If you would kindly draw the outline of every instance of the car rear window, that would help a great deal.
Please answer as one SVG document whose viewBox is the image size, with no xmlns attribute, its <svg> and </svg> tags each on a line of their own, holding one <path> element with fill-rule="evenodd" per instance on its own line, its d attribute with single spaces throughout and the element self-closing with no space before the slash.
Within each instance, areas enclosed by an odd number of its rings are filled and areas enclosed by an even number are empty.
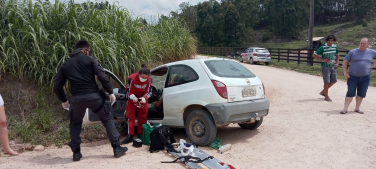
<svg viewBox="0 0 376 169">
<path fill-rule="evenodd" d="M 204 62 L 211 72 L 213 74 L 220 77 L 239 78 L 251 78 L 256 76 L 248 69 L 242 65 L 236 62 L 227 60 L 210 60 Z"/>
<path fill-rule="evenodd" d="M 256 49 L 256 52 L 259 53 L 268 53 L 270 52 L 266 49 Z"/>
</svg>

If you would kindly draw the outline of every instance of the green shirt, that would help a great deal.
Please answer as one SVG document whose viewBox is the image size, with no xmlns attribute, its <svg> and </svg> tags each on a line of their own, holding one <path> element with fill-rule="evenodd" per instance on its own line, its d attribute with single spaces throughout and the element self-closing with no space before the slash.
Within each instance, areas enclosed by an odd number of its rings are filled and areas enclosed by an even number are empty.
<svg viewBox="0 0 376 169">
<path fill-rule="evenodd" d="M 316 56 L 317 55 L 321 55 L 321 58 L 324 59 L 330 59 L 330 61 L 328 62 L 321 62 L 321 66 L 333 68 L 336 63 L 336 59 L 335 55 L 338 55 L 339 53 L 337 46 L 333 44 L 332 47 L 330 47 L 326 45 L 321 46 L 320 48 L 315 51 Z"/>
</svg>

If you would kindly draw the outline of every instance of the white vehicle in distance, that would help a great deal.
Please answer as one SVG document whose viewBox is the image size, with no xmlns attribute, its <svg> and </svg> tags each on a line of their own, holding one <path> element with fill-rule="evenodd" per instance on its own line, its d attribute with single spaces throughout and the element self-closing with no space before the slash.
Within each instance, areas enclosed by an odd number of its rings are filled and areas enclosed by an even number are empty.
<svg viewBox="0 0 376 169">
<path fill-rule="evenodd" d="M 265 63 L 265 65 L 269 65 L 269 64 L 271 60 L 271 56 L 270 52 L 267 49 L 263 48 L 255 47 L 251 47 L 247 49 L 240 55 L 239 60 L 241 62 L 248 62 L 251 64 L 258 63 L 256 62 Z"/>
<path fill-rule="evenodd" d="M 265 95 L 265 89 L 263 84 L 260 79 L 249 70 L 236 61 L 225 59 L 193 59 L 169 63 L 157 67 L 151 70 L 151 74 L 153 81 L 153 85 L 163 97 L 163 112 L 164 118 L 158 119 L 148 119 L 148 121 L 159 120 L 164 126 L 168 126 L 174 128 L 185 128 L 187 136 L 195 145 L 208 145 L 216 138 L 218 126 L 225 126 L 231 123 L 237 123 L 241 128 L 252 130 L 257 128 L 262 124 L 264 116 L 268 115 L 269 109 L 269 101 Z M 117 101 L 111 110 L 116 122 L 126 121 L 124 115 L 126 99 L 124 92 L 125 86 L 113 73 L 107 71 L 113 85 Z M 95 114 L 88 110 L 84 118 L 84 123 L 87 124 L 99 123 Z"/>
</svg>

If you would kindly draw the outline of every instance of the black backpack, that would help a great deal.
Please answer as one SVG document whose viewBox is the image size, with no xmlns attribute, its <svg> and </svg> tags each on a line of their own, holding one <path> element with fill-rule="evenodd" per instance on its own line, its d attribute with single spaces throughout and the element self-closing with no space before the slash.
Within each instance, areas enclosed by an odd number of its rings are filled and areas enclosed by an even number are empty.
<svg viewBox="0 0 376 169">
<path fill-rule="evenodd" d="M 172 152 L 178 152 L 173 148 L 172 143 L 175 143 L 176 141 L 171 131 L 168 127 L 160 126 L 161 127 L 156 127 L 150 134 L 150 147 L 149 149 L 150 153 L 156 152 L 160 150 L 164 150 L 166 146 L 166 150 Z M 169 142 L 167 141 L 168 139 L 169 141 Z"/>
</svg>

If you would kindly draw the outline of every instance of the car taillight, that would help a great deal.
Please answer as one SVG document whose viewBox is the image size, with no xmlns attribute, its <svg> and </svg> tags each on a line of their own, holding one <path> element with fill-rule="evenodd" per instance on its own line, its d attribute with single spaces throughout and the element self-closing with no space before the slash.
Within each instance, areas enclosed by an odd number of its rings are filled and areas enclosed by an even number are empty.
<svg viewBox="0 0 376 169">
<path fill-rule="evenodd" d="M 214 80 L 212 80 L 212 82 L 215 88 L 219 95 L 223 98 L 228 99 L 228 96 L 227 89 L 226 85 L 221 82 Z"/>
<path fill-rule="evenodd" d="M 253 56 L 257 56 L 257 53 L 254 53 Z"/>
<path fill-rule="evenodd" d="M 270 57 L 271 57 L 271 54 L 267 55 Z"/>
</svg>

